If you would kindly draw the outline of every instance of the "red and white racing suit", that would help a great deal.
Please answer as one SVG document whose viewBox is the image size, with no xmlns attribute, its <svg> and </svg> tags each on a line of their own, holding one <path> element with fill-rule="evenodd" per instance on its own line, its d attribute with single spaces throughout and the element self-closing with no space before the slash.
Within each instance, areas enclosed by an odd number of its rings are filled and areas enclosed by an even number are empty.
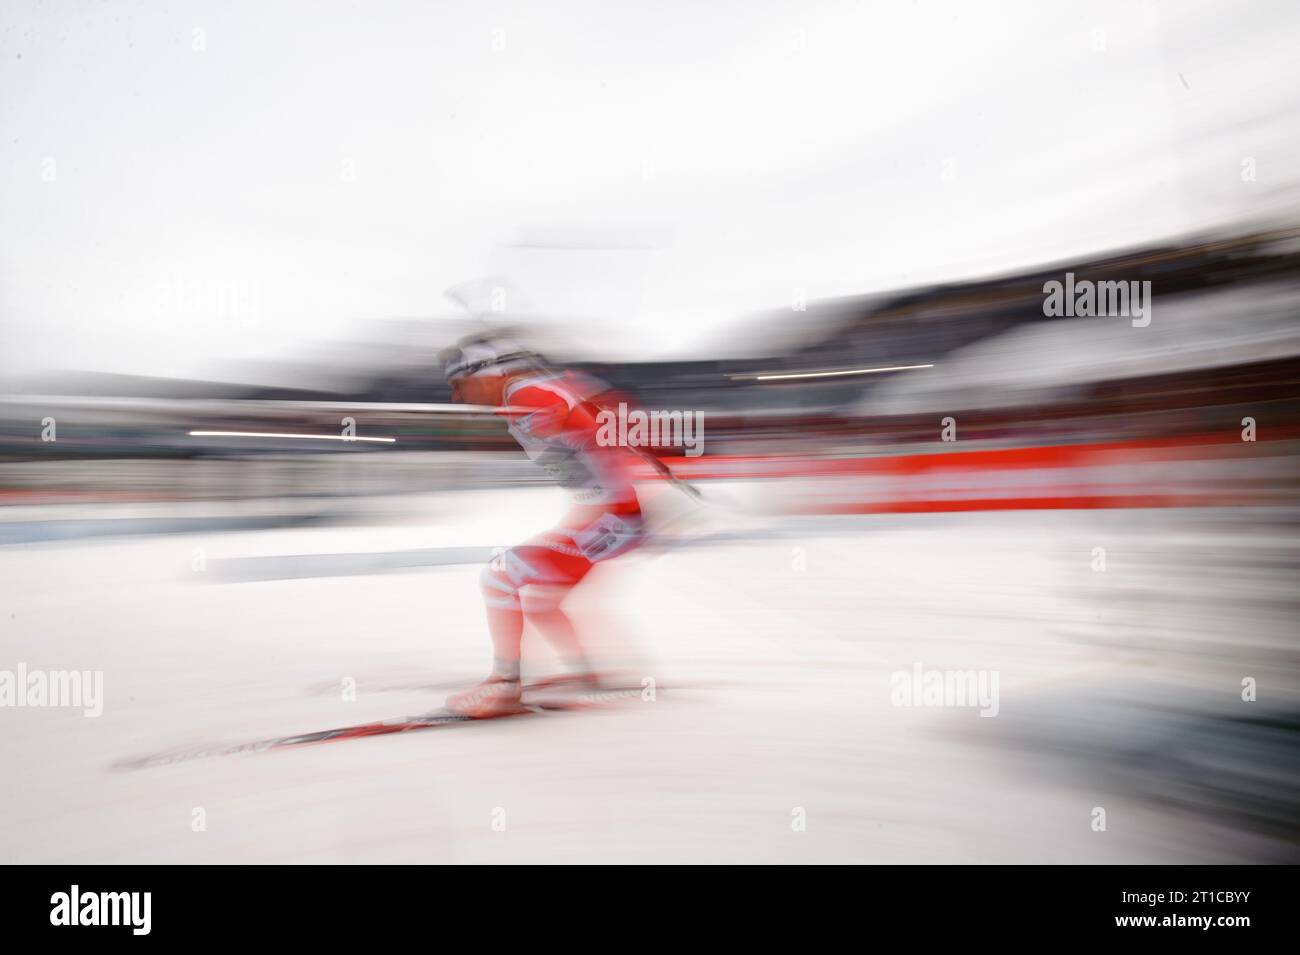
<svg viewBox="0 0 1300 955">
<path fill-rule="evenodd" d="M 601 446 L 597 439 L 600 407 L 587 398 L 607 389 L 601 382 L 573 372 L 531 374 L 514 379 L 506 386 L 501 414 L 507 417 L 509 430 L 531 460 L 551 472 L 572 495 L 573 504 L 558 526 L 494 558 L 481 576 L 486 605 L 498 611 L 535 612 L 553 610 L 575 584 L 582 580 L 595 564 L 631 550 L 642 540 L 642 513 L 632 480 L 637 457 L 626 448 Z"/>
</svg>

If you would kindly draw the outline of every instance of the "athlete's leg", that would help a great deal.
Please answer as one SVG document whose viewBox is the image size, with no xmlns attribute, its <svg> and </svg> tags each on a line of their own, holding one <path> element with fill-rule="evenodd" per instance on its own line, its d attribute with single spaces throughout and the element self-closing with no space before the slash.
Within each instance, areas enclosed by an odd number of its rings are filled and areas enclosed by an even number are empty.
<svg viewBox="0 0 1300 955">
<path fill-rule="evenodd" d="M 482 573 L 481 580 L 494 657 L 491 677 L 476 687 L 448 698 L 447 707 L 475 718 L 502 715 L 518 709 L 520 693 L 520 657 L 526 599 L 543 612 L 554 608 L 568 591 L 590 568 L 590 562 L 563 540 L 548 540 L 543 544 L 530 544 L 510 549 L 492 560 Z M 565 554 L 555 547 L 574 551 Z"/>
<path fill-rule="evenodd" d="M 593 566 L 567 536 L 551 533 L 520 549 L 522 558 L 540 570 L 536 578 L 529 581 L 521 596 L 523 610 L 527 620 L 533 623 L 551 646 L 567 669 L 582 673 L 588 670 L 587 659 L 576 630 L 568 616 L 561 608 L 574 587 L 584 579 Z"/>
<path fill-rule="evenodd" d="M 566 669 L 572 673 L 585 674 L 591 672 L 591 665 L 574 625 L 567 614 L 559 606 L 555 608 L 530 614 L 529 618 L 552 647 Z"/>
<path fill-rule="evenodd" d="M 528 581 L 532 568 L 513 549 L 496 556 L 484 569 L 480 577 L 493 651 L 492 673 L 485 681 L 465 691 L 449 696 L 445 704 L 448 709 L 476 718 L 506 715 L 521 709 L 520 655 L 524 616 L 521 601 L 521 589 Z"/>
<path fill-rule="evenodd" d="M 569 669 L 585 676 L 591 672 L 589 663 L 576 629 L 560 606 L 576 584 L 586 577 L 596 561 L 607 559 L 634 547 L 640 539 L 640 513 L 626 512 L 620 515 L 601 513 L 574 528 L 562 527 L 544 534 L 493 559 L 483 573 L 481 579 L 494 655 L 492 675 L 482 685 L 448 698 L 447 706 L 473 716 L 495 716 L 519 705 L 521 645 L 525 615 L 533 621 Z"/>
<path fill-rule="evenodd" d="M 492 560 L 480 576 L 489 630 L 493 645 L 493 676 L 508 680 L 518 681 L 520 677 L 520 656 L 524 618 L 520 594 L 521 579 L 518 570 L 507 551 Z"/>
<path fill-rule="evenodd" d="M 557 582 L 529 587 L 523 597 L 523 606 L 527 619 L 533 623 L 552 646 L 569 673 L 588 679 L 593 677 L 591 662 L 576 627 L 562 606 L 574 588 L 586 577 L 596 562 L 609 559 L 636 546 L 641 536 L 641 517 L 637 507 L 624 507 L 618 515 L 589 507 L 577 508 L 566 516 L 566 525 L 531 542 L 551 550 L 550 566 L 557 570 Z"/>
</svg>

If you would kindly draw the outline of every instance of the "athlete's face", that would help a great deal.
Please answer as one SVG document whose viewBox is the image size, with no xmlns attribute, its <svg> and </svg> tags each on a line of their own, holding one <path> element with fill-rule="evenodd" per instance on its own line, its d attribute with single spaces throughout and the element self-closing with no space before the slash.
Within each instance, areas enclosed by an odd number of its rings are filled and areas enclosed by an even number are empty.
<svg viewBox="0 0 1300 955">
<path fill-rule="evenodd" d="M 502 403 L 504 386 L 507 378 L 500 376 L 491 376 L 475 375 L 459 379 L 453 383 L 452 397 L 454 401 L 471 404 L 491 406 L 498 406 Z"/>
</svg>

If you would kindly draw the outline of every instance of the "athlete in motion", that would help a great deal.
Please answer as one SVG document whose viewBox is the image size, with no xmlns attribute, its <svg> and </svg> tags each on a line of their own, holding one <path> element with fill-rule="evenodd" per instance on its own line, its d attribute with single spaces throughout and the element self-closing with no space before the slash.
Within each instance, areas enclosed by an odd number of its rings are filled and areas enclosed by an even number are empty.
<svg viewBox="0 0 1300 955">
<path fill-rule="evenodd" d="M 538 357 L 506 339 L 481 334 L 463 340 L 440 356 L 455 401 L 494 407 L 506 417 L 508 429 L 531 460 L 554 474 L 572 494 L 572 505 L 557 527 L 495 557 L 480 577 L 494 653 L 492 674 L 477 686 L 448 698 L 446 708 L 465 716 L 481 718 L 511 714 L 522 709 L 520 662 L 525 616 L 549 640 L 570 673 L 559 682 L 594 688 L 598 682 L 574 627 L 561 604 L 595 564 L 627 552 L 639 544 L 643 535 L 641 508 L 632 480 L 639 457 L 629 448 L 604 446 L 597 440 L 601 407 L 597 400 L 610 386 L 578 372 L 548 370 Z"/>
</svg>

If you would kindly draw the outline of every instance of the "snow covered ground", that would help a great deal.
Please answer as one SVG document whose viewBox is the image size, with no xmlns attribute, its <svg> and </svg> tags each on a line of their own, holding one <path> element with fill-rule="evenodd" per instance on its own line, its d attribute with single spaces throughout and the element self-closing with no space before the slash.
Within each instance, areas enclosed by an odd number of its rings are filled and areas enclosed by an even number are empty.
<svg viewBox="0 0 1300 955">
<path fill-rule="evenodd" d="M 603 708 L 135 770 L 113 769 L 115 761 L 184 746 L 251 740 L 421 712 L 486 671 L 490 651 L 472 562 L 549 524 L 562 505 L 555 491 L 533 488 L 393 498 L 363 523 L 18 544 L 0 547 L 0 668 L 102 670 L 105 712 L 93 719 L 72 708 L 0 708 L 0 862 L 409 862 L 1065 862 L 1104 863 L 1296 861 L 1295 722 L 1298 693 L 1294 581 L 1298 552 L 1295 516 L 1254 510 L 1021 512 L 679 522 L 697 538 L 690 546 L 642 551 L 598 571 L 573 608 L 606 659 L 636 683 L 652 678 L 657 692 Z M 997 716 L 970 706 L 897 706 L 895 673 L 917 669 L 997 674 Z M 345 555 L 326 577 L 308 555 Z M 1244 679 L 1255 680 L 1257 701 L 1242 701 Z M 396 571 L 391 554 L 423 555 Z M 530 634 L 533 665 L 550 665 Z"/>
</svg>

